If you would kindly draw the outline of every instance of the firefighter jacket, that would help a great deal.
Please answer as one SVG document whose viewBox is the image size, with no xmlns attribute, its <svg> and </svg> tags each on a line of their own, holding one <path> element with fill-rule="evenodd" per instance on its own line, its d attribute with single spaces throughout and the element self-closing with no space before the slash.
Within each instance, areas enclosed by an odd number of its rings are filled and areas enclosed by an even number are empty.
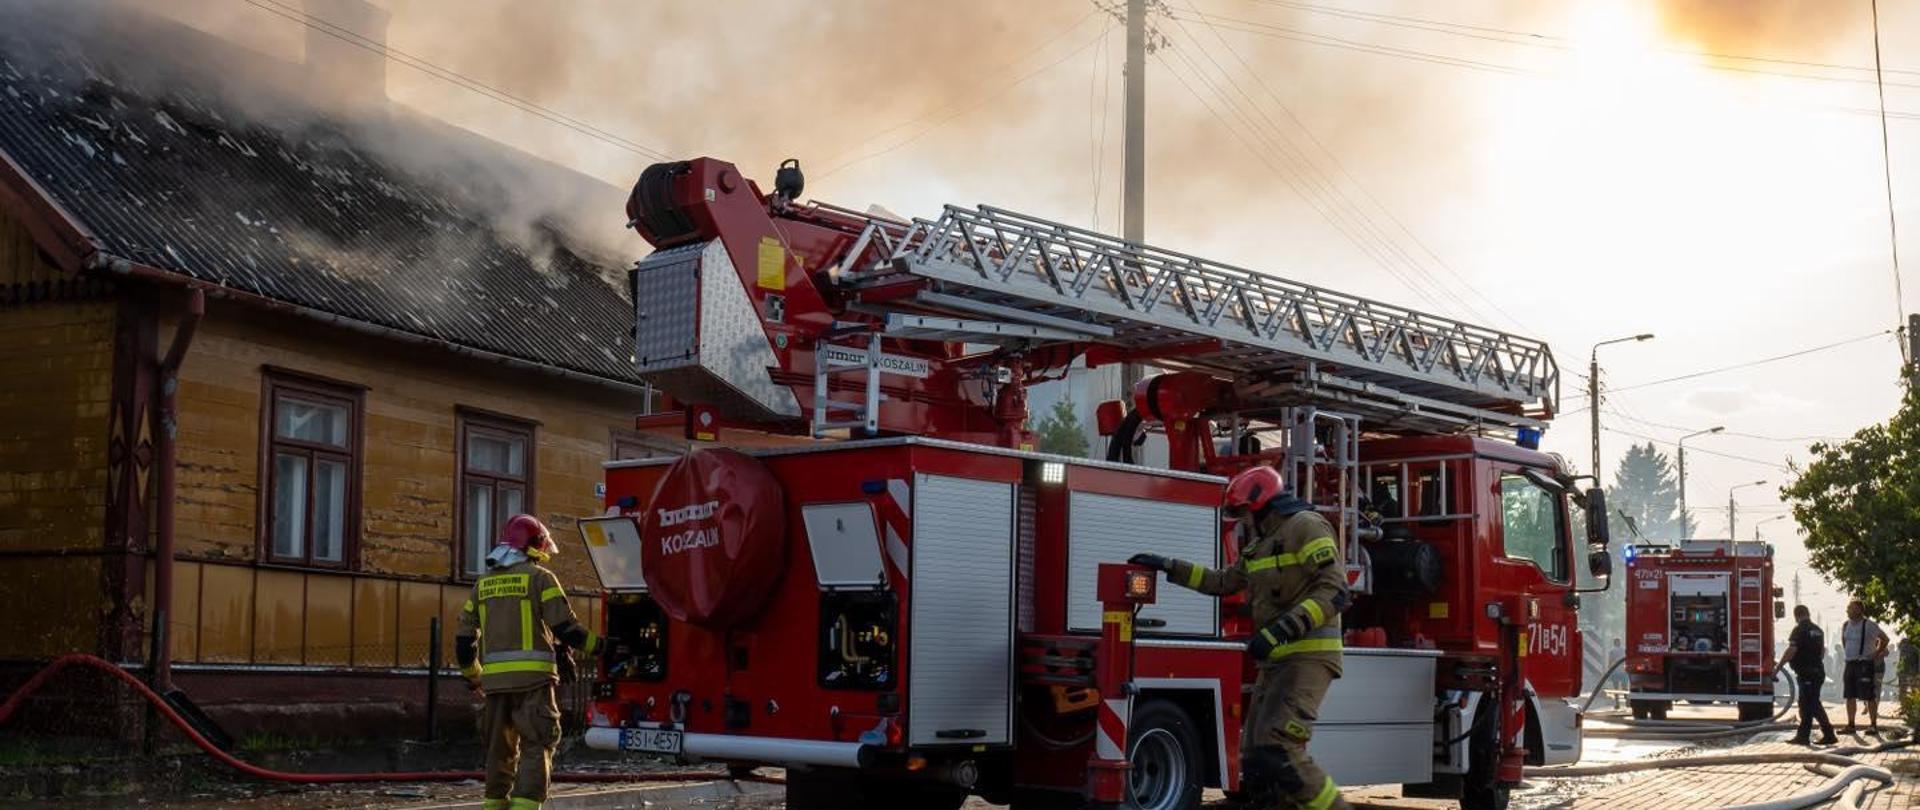
<svg viewBox="0 0 1920 810">
<path fill-rule="evenodd" d="M 1351 600 L 1341 546 L 1332 525 L 1303 501 L 1289 498 L 1268 509 L 1246 535 L 1237 562 L 1222 571 L 1181 560 L 1170 560 L 1169 581 L 1212 596 L 1245 591 L 1257 633 L 1267 631 L 1285 619 L 1307 629 L 1301 637 L 1276 646 L 1261 666 L 1296 657 L 1323 660 L 1332 666 L 1337 676 L 1341 668 L 1342 631 L 1339 614 L 1349 606 Z"/>
<path fill-rule="evenodd" d="M 461 607 L 455 652 L 463 673 L 473 678 L 477 672 L 482 688 L 491 693 L 507 693 L 533 689 L 558 682 L 557 654 L 568 654 L 562 644 L 592 654 L 599 650 L 602 640 L 579 623 L 555 574 L 530 559 L 490 570 L 475 582 L 471 596 Z"/>
</svg>

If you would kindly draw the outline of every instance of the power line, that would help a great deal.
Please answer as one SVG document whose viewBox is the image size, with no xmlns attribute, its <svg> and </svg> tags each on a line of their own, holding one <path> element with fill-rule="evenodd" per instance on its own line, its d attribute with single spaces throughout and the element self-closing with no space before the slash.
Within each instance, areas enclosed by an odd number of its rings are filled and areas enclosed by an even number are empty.
<svg viewBox="0 0 1920 810">
<path fill-rule="evenodd" d="M 1103 29 L 1100 45 L 1096 50 L 1095 70 L 1090 80 L 1090 92 L 1099 92 L 1099 108 L 1098 125 L 1093 128 L 1097 142 L 1093 144 L 1092 159 L 1092 224 L 1095 231 L 1101 229 L 1100 205 L 1104 174 L 1110 102 L 1112 95 L 1111 49 L 1107 45 L 1107 40 L 1113 28 L 1113 20 L 1109 17 Z M 1090 125 L 1093 118 L 1093 110 L 1090 102 L 1089 109 Z"/>
<path fill-rule="evenodd" d="M 1351 40 L 1255 21 L 1240 20 L 1216 15 L 1211 18 L 1215 23 L 1231 30 L 1335 48 L 1341 48 L 1435 64 L 1448 65 L 1487 72 L 1511 75 L 1540 74 L 1541 72 L 1518 67 Z M 1183 19 L 1176 14 L 1171 16 L 1176 20 Z"/>
<path fill-rule="evenodd" d="M 1572 50 L 1580 44 L 1577 39 L 1543 33 L 1341 8 L 1287 0 L 1253 0 L 1269 5 L 1352 20 L 1508 44 L 1565 51 Z M 1662 48 L 1658 52 L 1691 57 L 1863 73 L 1877 70 L 1869 67 L 1814 61 L 1682 49 Z M 1813 80 L 1868 83 L 1867 77 L 1829 76 L 1726 65 L 1703 64 L 1709 69 Z M 1920 75 L 1920 71 L 1888 69 L 1887 72 Z"/>
<path fill-rule="evenodd" d="M 1668 378 L 1639 383 L 1610 389 L 1608 393 L 1618 393 L 1731 371 L 1802 356 L 1845 346 L 1885 336 L 1893 331 L 1884 329 L 1877 332 L 1833 343 L 1784 354 L 1696 372 Z"/>
<path fill-rule="evenodd" d="M 1445 308 L 1437 298 L 1391 262 L 1385 247 L 1349 223 L 1325 200 L 1319 188 L 1308 189 L 1319 178 L 1300 173 L 1290 173 L 1275 165 L 1270 155 L 1290 156 L 1285 147 L 1266 149 L 1261 146 L 1271 145 L 1249 115 L 1216 88 L 1202 70 L 1179 49 L 1164 49 L 1173 51 L 1211 95 L 1220 99 L 1240 121 L 1229 120 L 1176 69 L 1174 64 L 1159 53 L 1153 54 L 1174 78 L 1261 163 L 1296 191 L 1309 206 L 1366 256 L 1397 279 L 1413 293 L 1436 308 Z M 1253 144 L 1242 132 L 1242 126 L 1262 144 Z"/>
<path fill-rule="evenodd" d="M 992 101 L 1001 95 L 1081 53 L 1106 36 L 1103 30 L 1101 33 L 1055 59 L 1040 65 L 1010 82 L 966 105 L 953 104 L 895 126 L 872 137 L 828 161 L 830 167 L 819 176 L 823 179 L 852 166 L 888 154 L 914 142 L 954 120 Z M 1079 28 L 1098 13 L 1090 10 L 1065 29 L 1046 40 L 1024 55 L 990 72 L 989 76 L 1003 73 L 1032 57 Z M 841 163 L 841 158 L 904 128 L 932 119 L 939 117 L 913 134 L 888 146 Z M 949 110 L 950 114 L 939 115 Z"/>
<path fill-rule="evenodd" d="M 662 151 L 637 142 L 426 60 L 276 0 L 245 0 L 248 4 L 346 43 L 380 55 L 389 60 L 528 113 L 603 143 L 656 160 L 670 160 L 671 156 Z"/>
<path fill-rule="evenodd" d="M 1872 0 L 1870 7 L 1872 15 L 1876 87 L 1878 95 L 1883 151 L 1883 172 L 1886 190 L 1892 267 L 1895 294 L 1893 302 L 1896 310 L 1896 334 L 1903 334 L 1905 327 L 1904 299 L 1898 249 L 1897 224 L 1890 164 L 1890 149 L 1885 105 L 1884 84 L 1881 68 L 1881 52 L 1877 0 Z M 1903 360 L 1903 365 L 1910 361 L 1905 340 L 1896 340 Z"/>
<path fill-rule="evenodd" d="M 1689 451 L 1766 466 L 1782 471 L 1791 471 L 1792 467 L 1780 463 L 1712 450 L 1707 448 L 1693 447 Z M 1602 430 L 1607 432 L 1639 439 L 1666 446 L 1677 446 L 1676 442 L 1625 430 L 1603 423 Z"/>
<path fill-rule="evenodd" d="M 1793 443 L 1802 442 L 1833 442 L 1846 441 L 1845 437 L 1813 435 L 1805 436 L 1779 437 L 1724 430 L 1719 435 L 1767 441 Z M 1687 432 L 1692 432 L 1698 428 L 1663 423 L 1633 416 L 1610 409 L 1603 409 L 1603 413 L 1609 414 L 1651 427 Z"/>
<path fill-rule="evenodd" d="M 1378 225 L 1341 193 L 1337 185 L 1315 169 L 1303 150 L 1286 137 L 1274 121 L 1219 62 L 1197 42 L 1183 22 L 1176 21 L 1182 32 L 1229 86 L 1261 120 L 1246 112 L 1233 97 L 1224 95 L 1198 64 L 1180 52 L 1175 52 L 1215 96 L 1230 107 L 1258 137 L 1264 132 L 1268 135 L 1263 141 L 1276 147 L 1281 156 L 1309 186 L 1326 199 L 1329 207 L 1345 215 L 1388 261 L 1398 257 L 1407 275 L 1382 262 L 1382 266 L 1418 293 L 1416 281 L 1422 282 L 1434 292 L 1449 297 L 1454 305 L 1471 313 L 1472 308 L 1456 295 L 1438 284 L 1418 266 L 1404 250 L 1389 240 Z M 1442 303 L 1425 294 L 1420 294 L 1437 305 Z M 1266 125 L 1264 131 L 1260 125 L 1263 120 Z"/>
<path fill-rule="evenodd" d="M 1359 181 L 1339 158 L 1287 104 L 1266 80 L 1220 32 L 1200 9 L 1188 0 L 1187 5 L 1224 49 L 1233 57 L 1242 70 L 1251 75 L 1266 95 L 1321 154 L 1325 155 L 1343 177 L 1380 211 L 1384 214 L 1400 233 L 1408 239 L 1462 286 L 1518 328 L 1529 331 L 1525 325 L 1474 286 L 1419 237 L 1363 184 Z M 1176 20 L 1182 31 L 1186 31 L 1185 23 Z M 1194 39 L 1189 31 L 1188 39 Z"/>
</svg>

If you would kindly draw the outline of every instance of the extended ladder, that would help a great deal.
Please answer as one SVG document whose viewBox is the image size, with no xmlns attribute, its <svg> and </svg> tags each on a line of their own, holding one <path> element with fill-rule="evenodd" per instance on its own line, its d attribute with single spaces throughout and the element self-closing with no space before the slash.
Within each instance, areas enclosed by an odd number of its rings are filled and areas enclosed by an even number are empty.
<svg viewBox="0 0 1920 810">
<path fill-rule="evenodd" d="M 1558 407 L 1559 370 L 1547 346 L 1539 341 L 1338 292 L 992 207 L 947 207 L 939 219 L 902 224 L 873 219 L 848 254 L 850 263 L 869 255 L 870 263 L 840 268 L 835 277 L 842 284 L 871 285 L 894 283 L 906 277 L 934 282 L 916 303 L 930 309 L 966 312 L 1083 334 L 1084 338 L 1136 350 L 1178 345 L 1189 349 L 1155 364 L 1219 370 L 1238 380 L 1294 380 L 1309 386 L 1330 380 L 1361 392 L 1405 396 L 1402 410 L 1457 410 L 1463 421 L 1484 419 L 1510 425 L 1538 425 L 1529 415 L 1550 416 Z"/>
</svg>

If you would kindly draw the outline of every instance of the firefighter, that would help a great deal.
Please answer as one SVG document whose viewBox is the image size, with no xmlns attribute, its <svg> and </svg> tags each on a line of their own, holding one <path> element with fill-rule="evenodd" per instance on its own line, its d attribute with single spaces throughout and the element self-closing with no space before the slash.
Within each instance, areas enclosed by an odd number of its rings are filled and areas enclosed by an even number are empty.
<svg viewBox="0 0 1920 810">
<path fill-rule="evenodd" d="M 1247 646 L 1259 673 L 1246 711 L 1241 742 L 1241 792 L 1251 808 L 1298 807 L 1313 810 L 1349 807 L 1334 781 L 1308 755 L 1306 750 L 1322 699 L 1342 668 L 1340 613 L 1351 603 L 1344 562 L 1334 528 L 1307 503 L 1286 491 L 1279 473 L 1269 466 L 1244 470 L 1230 481 L 1223 502 L 1223 515 L 1234 521 L 1241 552 L 1234 566 L 1216 571 L 1194 563 L 1147 554 L 1135 555 L 1129 562 L 1163 570 L 1172 583 L 1214 596 L 1246 591 L 1256 629 Z"/>
<path fill-rule="evenodd" d="M 553 753 L 560 737 L 560 719 L 554 690 L 558 682 L 572 679 L 571 647 L 594 655 L 603 641 L 578 621 L 555 574 L 541 565 L 559 552 L 545 526 L 534 516 L 522 514 L 508 519 L 486 561 L 487 571 L 475 583 L 471 597 L 463 604 L 455 643 L 456 658 L 470 687 L 485 700 L 482 723 L 486 747 L 484 810 L 538 810 L 547 797 Z"/>
</svg>

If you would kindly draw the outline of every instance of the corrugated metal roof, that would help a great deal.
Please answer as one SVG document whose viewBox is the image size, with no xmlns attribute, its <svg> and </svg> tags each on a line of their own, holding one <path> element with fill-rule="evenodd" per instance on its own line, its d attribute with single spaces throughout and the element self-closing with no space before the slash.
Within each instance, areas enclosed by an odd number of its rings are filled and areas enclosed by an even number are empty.
<svg viewBox="0 0 1920 810">
<path fill-rule="evenodd" d="M 608 280 L 613 274 L 570 249 L 557 231 L 534 227 L 535 238 L 511 238 L 471 206 L 356 147 L 347 129 L 313 117 L 294 127 L 267 127 L 223 107 L 213 96 L 176 88 L 159 95 L 140 92 L 69 45 L 57 53 L 22 52 L 47 41 L 0 35 L 0 147 L 117 256 L 261 296 L 484 351 L 623 382 L 639 382 L 629 358 L 631 311 L 624 291 Z"/>
</svg>

